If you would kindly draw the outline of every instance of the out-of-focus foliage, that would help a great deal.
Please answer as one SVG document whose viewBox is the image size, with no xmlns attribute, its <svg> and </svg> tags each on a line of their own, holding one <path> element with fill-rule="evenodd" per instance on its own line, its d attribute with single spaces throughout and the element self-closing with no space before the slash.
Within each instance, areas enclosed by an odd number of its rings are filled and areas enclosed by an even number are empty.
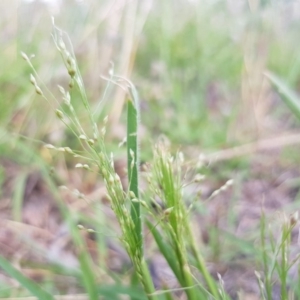
<svg viewBox="0 0 300 300">
<path fill-rule="evenodd" d="M 176 143 L 201 143 L 204 147 L 214 148 L 237 142 L 243 142 L 263 136 L 273 130 L 269 118 L 274 111 L 278 115 L 277 99 L 263 73 L 268 69 L 283 77 L 296 91 L 299 80 L 299 56 L 296 37 L 300 25 L 296 1 L 288 1 L 220 1 L 154 1 L 69 1 L 21 1 L 1 2 L 1 45 L 3 49 L 0 61 L 3 70 L 0 75 L 1 127 L 41 139 L 58 140 L 62 138 L 60 128 L 47 106 L 36 97 L 28 80 L 30 71 L 27 65 L 20 57 L 20 51 L 35 55 L 33 62 L 41 78 L 54 94 L 58 97 L 57 84 L 68 87 L 68 76 L 58 56 L 51 37 L 52 26 L 51 17 L 55 17 L 55 23 L 68 34 L 79 63 L 91 102 L 95 107 L 103 97 L 107 82 L 101 76 L 107 77 L 113 63 L 115 73 L 128 77 L 135 82 L 142 98 L 142 121 L 146 126 L 145 137 L 154 137 L 163 132 Z M 119 123 L 125 96 L 123 92 L 110 85 L 105 93 L 106 109 L 111 107 L 114 126 Z M 281 126 L 290 126 L 290 122 Z"/>
</svg>

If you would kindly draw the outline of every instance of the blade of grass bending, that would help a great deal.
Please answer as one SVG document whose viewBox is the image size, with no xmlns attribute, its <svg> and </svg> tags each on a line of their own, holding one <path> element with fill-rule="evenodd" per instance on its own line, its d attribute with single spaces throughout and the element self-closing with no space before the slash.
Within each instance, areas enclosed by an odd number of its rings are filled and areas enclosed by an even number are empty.
<svg viewBox="0 0 300 300">
<path fill-rule="evenodd" d="M 139 198 L 138 181 L 138 166 L 139 162 L 138 147 L 137 133 L 138 129 L 138 97 L 134 87 L 132 87 L 132 99 L 127 101 L 127 152 L 128 172 L 129 190 L 134 193 L 136 198 Z M 135 226 L 135 232 L 138 238 L 139 242 L 137 246 L 142 251 L 142 228 L 140 212 L 140 202 L 131 202 L 131 216 Z"/>
<path fill-rule="evenodd" d="M 285 103 L 299 120 L 300 120 L 300 99 L 298 95 L 291 89 L 287 86 L 285 82 L 275 75 L 272 73 L 268 72 L 264 74 L 266 75 L 266 76 L 278 90 L 279 93 L 283 96 L 282 98 Z"/>
<path fill-rule="evenodd" d="M 186 287 L 186 283 L 179 265 L 177 262 L 177 259 L 174 251 L 169 245 L 164 242 L 163 238 L 159 232 L 156 228 L 150 221 L 146 220 L 146 224 L 148 228 L 152 234 L 158 246 L 160 251 L 166 260 L 168 264 L 172 270 L 181 286 L 182 287 Z M 195 291 L 199 299 L 205 299 L 202 297 L 207 297 L 208 293 L 204 290 L 202 286 L 199 285 L 199 290 Z M 194 288 L 192 287 L 187 287 L 187 289 L 182 289 L 187 291 L 190 288 Z"/>
<path fill-rule="evenodd" d="M 25 276 L 19 271 L 8 261 L 4 258 L 5 257 L 0 256 L 0 267 L 10 276 L 16 280 L 33 295 L 37 297 L 38 299 L 43 300 L 54 300 L 54 297 L 43 289 L 33 281 Z"/>
<path fill-rule="evenodd" d="M 181 286 L 184 286 L 185 284 L 184 280 L 180 271 L 174 251 L 170 246 L 163 241 L 163 238 L 159 232 L 156 228 L 150 221 L 146 220 L 146 224 L 148 228 L 152 234 L 158 246 L 161 253 L 162 253 L 169 265 L 175 275 Z"/>
</svg>

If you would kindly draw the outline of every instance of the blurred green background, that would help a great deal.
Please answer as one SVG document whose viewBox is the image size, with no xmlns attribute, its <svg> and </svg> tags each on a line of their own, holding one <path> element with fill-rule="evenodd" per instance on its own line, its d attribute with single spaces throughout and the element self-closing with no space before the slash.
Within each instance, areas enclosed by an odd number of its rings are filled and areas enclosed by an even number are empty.
<svg viewBox="0 0 300 300">
<path fill-rule="evenodd" d="M 46 103 L 37 97 L 28 81 L 30 69 L 20 56 L 20 51 L 36 56 L 32 61 L 38 73 L 51 92 L 57 95 L 57 84 L 67 86 L 67 73 L 61 62 L 51 37 L 51 15 L 55 18 L 55 24 L 68 34 L 78 60 L 92 108 L 105 98 L 107 103 L 105 110 L 110 112 L 112 135 L 119 138 L 123 135 L 121 127 L 124 95 L 122 90 L 110 85 L 105 93 L 106 82 L 101 76 L 109 77 L 108 73 L 113 62 L 114 73 L 131 79 L 138 88 L 142 102 L 141 120 L 144 128 L 143 135 L 146 141 L 164 133 L 176 145 L 194 145 L 208 151 L 252 141 L 293 129 L 297 124 L 291 114 L 286 111 L 264 74 L 265 70 L 270 70 L 285 80 L 294 90 L 298 90 L 300 63 L 297 41 L 299 25 L 297 1 L 182 1 L 67 1 L 1 1 L 1 8 L 1 103 L 1 127 L 11 133 L 20 133 L 29 137 L 43 140 L 52 133 L 54 139 L 58 124 Z"/>
</svg>

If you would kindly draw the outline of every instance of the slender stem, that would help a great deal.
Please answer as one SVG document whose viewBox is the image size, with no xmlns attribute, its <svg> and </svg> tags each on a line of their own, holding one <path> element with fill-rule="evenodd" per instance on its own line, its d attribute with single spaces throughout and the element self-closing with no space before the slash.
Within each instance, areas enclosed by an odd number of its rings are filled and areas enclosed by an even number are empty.
<svg viewBox="0 0 300 300">
<path fill-rule="evenodd" d="M 197 264 L 197 266 L 207 284 L 209 291 L 211 292 L 215 299 L 220 299 L 220 297 L 217 286 L 214 280 L 209 273 L 205 265 L 205 262 L 202 256 L 197 248 L 195 244 L 195 241 L 191 233 L 190 229 L 189 227 L 188 233 L 190 238 L 191 248 L 196 260 Z"/>
</svg>

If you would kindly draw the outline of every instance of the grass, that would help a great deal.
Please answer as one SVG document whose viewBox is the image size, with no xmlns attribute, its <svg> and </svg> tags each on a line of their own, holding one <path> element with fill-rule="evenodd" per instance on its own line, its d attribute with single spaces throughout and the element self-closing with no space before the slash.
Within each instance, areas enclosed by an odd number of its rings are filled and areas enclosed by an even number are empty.
<svg viewBox="0 0 300 300">
<path fill-rule="evenodd" d="M 87 299 L 117 299 L 124 294 L 133 299 L 178 299 L 178 293 L 185 294 L 186 299 L 230 299 L 226 280 L 208 267 L 218 261 L 229 267 L 239 253 L 245 257 L 245 263 L 256 275 L 262 299 L 273 299 L 274 291 L 279 287 L 281 299 L 298 298 L 300 291 L 289 272 L 297 262 L 292 240 L 297 220 L 297 214 L 276 221 L 262 214 L 260 223 L 248 237 L 234 236 L 239 217 L 235 209 L 240 203 L 244 182 L 250 178 L 254 152 L 260 150 L 280 149 L 280 141 L 263 139 L 285 131 L 295 132 L 298 127 L 296 119 L 299 115 L 297 89 L 299 56 L 295 42 L 299 25 L 293 18 L 288 22 L 281 12 L 280 4 L 290 11 L 290 5 L 260 1 L 256 6 L 249 0 L 244 7 L 230 6 L 229 1 L 196 2 L 178 1 L 175 7 L 169 0 L 162 3 L 153 1 L 152 9 L 142 2 L 120 3 L 120 7 L 105 1 L 101 3 L 62 5 L 61 13 L 54 19 L 69 35 L 54 26 L 52 31 L 55 47 L 50 39 L 50 21 L 44 22 L 44 16 L 48 16 L 42 3 L 30 20 L 21 13 L 17 15 L 8 7 L 3 7 L 9 15 L 16 15 L 22 27 L 9 27 L 14 24 L 2 23 L 3 29 L 11 28 L 15 38 L 5 37 L 5 53 L 0 59 L 5 71 L 0 76 L 2 109 L 0 113 L 1 156 L 16 161 L 18 165 L 37 166 L 41 171 L 68 227 L 79 262 L 77 271 L 61 266 L 66 282 L 68 275 L 76 280 L 72 287 Z M 0 264 L 9 276 L 20 282 L 22 288 L 0 292 L 1 297 L 26 296 L 29 292 L 40 299 L 71 293 L 67 287 L 62 288 L 54 281 L 37 284 L 16 269 L 25 267 L 1 257 Z M 105 185 L 109 204 L 114 214 L 107 216 L 107 205 L 97 199 L 97 203 L 90 202 L 84 191 L 76 192 L 80 202 L 94 212 L 93 216 L 65 201 L 57 187 L 62 182 L 71 192 L 73 173 L 87 183 Z M 132 264 L 115 273 L 104 263 L 111 240 L 123 246 Z M 14 181 L 11 209 L 14 220 L 22 224 L 23 195 L 26 188 L 27 168 Z M 177 281 L 176 289 L 163 283 L 158 288 L 151 263 L 152 258 L 159 255 L 163 257 Z M 194 219 L 207 220 L 210 204 L 219 201 L 219 205 L 213 213 L 218 219 L 213 227 L 210 223 L 208 244 L 201 242 L 197 232 L 199 225 Z M 210 196 L 203 193 L 200 204 L 198 192 L 185 194 L 188 187 L 202 185 L 197 180 L 204 172 L 214 183 Z M 115 161 L 125 156 L 123 148 L 116 148 L 125 135 L 126 140 L 128 188 L 118 174 Z M 95 234 L 97 248 L 103 257 L 92 257 L 88 243 L 84 236 L 89 234 Z M 208 153 L 215 150 L 221 163 L 214 163 L 212 154 L 204 166 L 197 165 L 199 152 Z M 232 176 L 241 180 L 235 180 L 236 199 L 227 202 L 228 181 Z M 20 3 L 20 12 L 33 11 L 37 3 Z M 299 164 L 297 157 L 287 154 L 291 166 L 296 169 Z M 145 173 L 140 175 L 139 164 L 144 161 L 150 162 Z M 27 64 L 17 58 L 19 51 L 24 51 Z M 144 189 L 142 176 L 148 177 L 148 189 Z M 53 279 L 60 273 L 53 267 Z M 5 183 L 5 167 L 0 180 Z M 183 161 L 181 150 L 189 157 Z M 222 201 L 227 205 L 222 215 Z M 1 195 L 6 195 L 4 183 Z M 59 51 L 63 64 L 57 58 Z M 74 187 L 84 190 L 84 185 Z"/>
</svg>

